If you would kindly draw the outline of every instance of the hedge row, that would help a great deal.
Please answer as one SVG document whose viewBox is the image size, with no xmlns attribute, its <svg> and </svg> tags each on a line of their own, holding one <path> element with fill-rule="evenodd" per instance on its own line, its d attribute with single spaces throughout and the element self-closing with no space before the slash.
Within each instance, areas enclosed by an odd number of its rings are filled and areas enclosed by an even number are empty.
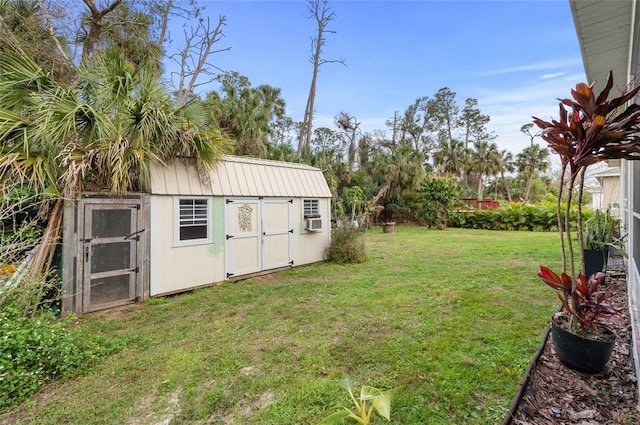
<svg viewBox="0 0 640 425">
<path fill-rule="evenodd" d="M 452 227 L 481 229 L 490 230 L 516 230 L 539 231 L 557 231 L 557 225 L 556 206 L 552 204 L 535 205 L 518 203 L 510 203 L 493 210 L 462 210 L 452 213 L 448 225 Z M 575 227 L 577 219 L 577 210 L 573 207 L 570 212 L 571 227 Z M 591 211 L 587 208 L 583 208 L 583 219 L 586 220 L 591 216 Z"/>
</svg>

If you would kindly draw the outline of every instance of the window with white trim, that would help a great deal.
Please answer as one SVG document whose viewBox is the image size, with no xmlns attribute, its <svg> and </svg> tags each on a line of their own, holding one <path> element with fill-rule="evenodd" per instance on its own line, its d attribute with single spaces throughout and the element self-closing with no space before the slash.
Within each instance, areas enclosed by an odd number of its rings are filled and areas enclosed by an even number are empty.
<svg viewBox="0 0 640 425">
<path fill-rule="evenodd" d="M 320 217 L 319 199 L 303 199 L 303 214 L 305 218 Z"/>
<path fill-rule="evenodd" d="M 303 199 L 302 205 L 303 207 L 304 228 L 306 232 L 321 232 L 323 228 L 323 221 L 322 216 L 320 212 L 320 199 Z"/>
<path fill-rule="evenodd" d="M 211 242 L 210 206 L 209 198 L 196 198 L 178 197 L 174 199 L 175 220 L 174 231 L 174 243 L 177 245 L 188 245 Z"/>
</svg>

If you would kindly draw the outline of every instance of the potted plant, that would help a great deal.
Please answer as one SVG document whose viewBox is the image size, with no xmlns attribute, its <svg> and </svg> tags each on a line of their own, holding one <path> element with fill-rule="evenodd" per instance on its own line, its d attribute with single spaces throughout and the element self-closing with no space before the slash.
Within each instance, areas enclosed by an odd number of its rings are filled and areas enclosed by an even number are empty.
<svg viewBox="0 0 640 425">
<path fill-rule="evenodd" d="M 610 332 L 605 331 L 600 322 L 603 318 L 617 320 L 615 313 L 605 302 L 608 296 L 605 290 L 600 289 L 602 274 L 586 276 L 585 270 L 582 213 L 582 200 L 586 168 L 593 164 L 615 158 L 636 159 L 640 149 L 639 137 L 640 125 L 640 105 L 632 104 L 619 113 L 619 109 L 635 96 L 640 87 L 626 88 L 619 97 L 608 100 L 609 93 L 614 84 L 611 71 L 605 86 L 596 98 L 592 86 L 580 82 L 572 92 L 572 99 L 559 100 L 559 119 L 548 122 L 535 117 L 533 122 L 541 129 L 541 137 L 547 142 L 550 149 L 559 155 L 561 166 L 560 188 L 557 199 L 556 208 L 558 227 L 561 245 L 562 271 L 560 276 L 542 265 L 538 274 L 545 283 L 560 292 L 564 312 L 553 317 L 552 327 L 560 328 L 575 337 L 569 344 L 556 340 L 556 333 L 551 332 L 557 355 L 563 356 L 566 348 L 575 347 L 577 340 L 595 344 L 610 337 Z M 573 368 L 593 373 L 598 372 L 588 356 L 578 353 L 570 360 L 560 357 L 563 362 Z M 576 268 L 570 218 L 574 192 L 577 196 L 577 241 L 581 267 Z M 580 360 L 584 360 L 586 364 L 580 364 Z"/>
<path fill-rule="evenodd" d="M 384 221 L 382 225 L 383 229 L 383 233 L 394 233 L 395 231 L 395 221 Z"/>
<path fill-rule="evenodd" d="M 623 324 L 623 319 L 618 316 L 619 310 L 607 303 L 610 293 L 599 288 L 605 279 L 605 273 L 597 272 L 587 277 L 581 273 L 575 282 L 565 273 L 559 276 L 548 268 L 541 266 L 538 275 L 547 285 L 556 290 L 563 306 L 563 310 L 555 314 L 552 320 L 552 336 L 555 348 L 558 356 L 564 364 L 573 369 L 587 373 L 597 373 L 601 371 L 610 357 L 614 347 L 616 337 L 614 333 L 600 323 L 598 319 L 605 318 L 614 323 Z"/>
<path fill-rule="evenodd" d="M 585 266 L 585 275 L 588 276 L 596 272 L 606 270 L 608 256 L 610 248 L 614 248 L 624 256 L 626 257 L 626 253 L 623 246 L 625 240 L 620 235 L 620 218 L 613 217 L 606 213 L 596 210 L 593 216 L 584 222 L 584 244 Z"/>
</svg>

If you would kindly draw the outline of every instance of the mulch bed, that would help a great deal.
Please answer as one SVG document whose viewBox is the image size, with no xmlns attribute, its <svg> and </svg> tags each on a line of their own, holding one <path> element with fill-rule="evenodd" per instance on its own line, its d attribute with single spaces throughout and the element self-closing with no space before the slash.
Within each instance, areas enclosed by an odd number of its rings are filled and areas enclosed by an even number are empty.
<svg viewBox="0 0 640 425">
<path fill-rule="evenodd" d="M 521 397 L 516 397 L 511 414 L 504 420 L 503 425 L 565 425 L 640 424 L 640 411 L 638 407 L 638 390 L 631 352 L 631 337 L 632 333 L 628 307 L 627 286 L 624 271 L 619 268 L 607 272 L 607 283 L 614 294 L 610 300 L 613 305 L 623 309 L 625 320 L 625 325 L 606 324 L 618 337 L 612 356 L 602 373 L 590 375 L 577 372 L 563 366 L 557 358 L 550 334 L 543 342 L 540 354 L 532 364 L 530 373 L 522 389 Z"/>
</svg>

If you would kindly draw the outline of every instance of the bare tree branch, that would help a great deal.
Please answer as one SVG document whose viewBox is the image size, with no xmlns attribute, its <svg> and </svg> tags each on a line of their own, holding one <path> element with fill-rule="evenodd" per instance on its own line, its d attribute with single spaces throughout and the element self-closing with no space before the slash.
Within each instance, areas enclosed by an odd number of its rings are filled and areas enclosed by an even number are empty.
<svg viewBox="0 0 640 425">
<path fill-rule="evenodd" d="M 56 34 L 53 26 L 51 17 L 49 12 L 44 6 L 42 0 L 38 0 L 38 4 L 40 8 L 43 12 L 46 20 L 48 30 L 50 35 L 54 41 L 61 55 L 69 65 L 73 66 L 73 63 L 67 55 L 60 42 Z"/>
<path fill-rule="evenodd" d="M 161 26 L 158 41 L 158 46 L 162 49 L 165 39 L 167 32 L 168 23 L 169 19 L 169 15 L 173 5 L 173 0 L 168 0 L 166 5 L 163 11 Z"/>
<path fill-rule="evenodd" d="M 313 119 L 317 77 L 320 66 L 327 63 L 340 63 L 346 66 L 346 62 L 344 59 L 334 60 L 321 59 L 322 49 L 326 42 L 325 34 L 335 34 L 335 32 L 326 28 L 330 22 L 336 17 L 335 13 L 328 7 L 328 0 L 309 0 L 307 7 L 309 14 L 308 19 L 315 19 L 317 26 L 317 33 L 316 38 L 311 40 L 311 55 L 309 59 L 313 66 L 313 71 L 311 84 L 304 115 L 298 139 L 298 156 L 304 150 L 309 148 L 311 139 Z"/>
<path fill-rule="evenodd" d="M 211 30 L 211 23 L 208 17 L 206 21 L 206 26 L 202 18 L 199 19 L 197 28 L 194 30 L 192 26 L 189 33 L 185 27 L 184 31 L 185 35 L 185 47 L 170 58 L 180 66 L 178 90 L 177 91 L 177 107 L 183 106 L 196 87 L 213 81 L 213 77 L 205 81 L 198 82 L 198 78 L 203 74 L 213 76 L 212 72 L 208 70 L 207 66 L 217 69 L 219 68 L 208 62 L 209 57 L 217 53 L 230 50 L 231 46 L 215 50 L 212 48 L 224 37 L 223 28 L 226 24 L 226 16 L 221 15 L 215 28 Z"/>
<path fill-rule="evenodd" d="M 105 8 L 103 10 L 99 10 L 95 4 L 94 0 L 83 0 L 84 3 L 88 8 L 90 12 L 91 18 L 88 24 L 90 27 L 83 44 L 82 58 L 83 62 L 91 54 L 102 31 L 103 22 L 103 18 L 121 4 L 122 0 L 115 0 Z"/>
</svg>

